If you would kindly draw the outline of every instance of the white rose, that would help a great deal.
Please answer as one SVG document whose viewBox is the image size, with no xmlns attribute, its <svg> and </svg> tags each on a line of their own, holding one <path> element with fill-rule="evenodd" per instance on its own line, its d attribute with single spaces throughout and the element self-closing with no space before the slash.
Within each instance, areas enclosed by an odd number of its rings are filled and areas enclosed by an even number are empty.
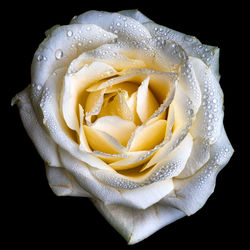
<svg viewBox="0 0 250 250">
<path fill-rule="evenodd" d="M 131 244 L 141 241 L 161 228 L 186 215 L 191 215 L 201 208 L 214 190 L 217 173 L 228 163 L 233 151 L 223 126 L 223 94 L 219 84 L 218 64 L 219 48 L 203 45 L 195 38 L 156 24 L 137 10 L 130 10 L 117 13 L 90 11 L 72 19 L 69 25 L 54 27 L 47 32 L 47 36 L 36 51 L 32 64 L 32 83 L 23 91 L 14 97 L 12 102 L 17 103 L 24 126 L 45 163 L 49 184 L 56 195 L 65 195 L 89 197 L 111 225 Z"/>
</svg>

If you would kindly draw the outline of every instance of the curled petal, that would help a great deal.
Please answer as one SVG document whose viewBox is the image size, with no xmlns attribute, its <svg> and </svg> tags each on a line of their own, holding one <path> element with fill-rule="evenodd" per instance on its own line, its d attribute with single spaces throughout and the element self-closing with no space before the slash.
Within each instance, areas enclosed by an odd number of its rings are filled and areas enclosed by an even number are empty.
<svg viewBox="0 0 250 250">
<path fill-rule="evenodd" d="M 188 215 L 190 215 L 194 213 L 198 210 L 204 205 L 206 201 L 213 192 L 215 187 L 216 177 L 219 172 L 228 162 L 233 153 L 233 149 L 228 139 L 224 129 L 223 129 L 218 139 L 211 147 L 210 158 L 208 162 L 198 171 L 190 177 L 183 179 L 174 179 L 175 195 L 171 196 L 166 196 L 160 203 L 173 206 L 183 211 Z"/>
<path fill-rule="evenodd" d="M 79 145 L 76 141 L 74 134 L 66 125 L 61 113 L 60 106 L 58 102 L 60 93 L 60 79 L 64 76 L 66 69 L 62 68 L 54 72 L 57 74 L 52 74 L 46 82 L 45 86 L 40 103 L 40 107 L 42 112 L 43 118 L 43 123 L 48 132 L 51 139 L 53 141 L 57 144 L 59 148 L 62 148 L 71 153 L 77 159 L 81 160 L 86 163 L 96 168 L 105 169 L 110 169 L 110 167 L 101 160 L 91 155 L 87 152 L 83 152 L 79 147 Z"/>
<path fill-rule="evenodd" d="M 35 146 L 43 160 L 48 164 L 46 165 L 52 165 L 60 168 L 61 164 L 58 157 L 57 146 L 55 142 L 51 139 L 44 126 L 41 124 L 36 115 L 30 99 L 30 86 L 15 96 L 12 100 L 12 105 L 17 104 L 18 106 L 20 115 L 24 126 L 28 134 Z"/>
<path fill-rule="evenodd" d="M 117 35 L 119 39 L 126 41 L 139 41 L 143 39 L 147 39 L 151 38 L 151 36 L 147 29 L 139 22 L 132 18 L 124 16 L 120 14 L 116 13 L 112 13 L 101 11 L 88 11 L 76 17 L 72 20 L 72 23 L 87 24 L 94 24 L 99 26 L 106 30 L 111 32 Z"/>
<path fill-rule="evenodd" d="M 209 139 L 210 143 L 214 143 L 217 139 L 220 134 L 223 124 L 223 118 L 224 114 L 223 109 L 223 93 L 220 86 L 218 81 L 214 75 L 209 67 L 199 59 L 190 57 L 190 61 L 193 66 L 195 75 L 200 85 L 202 96 L 202 103 L 200 108 L 196 116 L 194 123 L 191 128 L 191 133 L 194 137 L 199 136 L 205 139 Z"/>
<path fill-rule="evenodd" d="M 125 10 L 118 12 L 125 16 L 131 17 L 132 18 L 143 24 L 144 23 L 148 22 L 149 21 L 151 20 L 148 18 L 143 14 L 139 11 L 135 9 L 131 10 Z"/>
<path fill-rule="evenodd" d="M 69 66 L 70 62 L 80 54 L 84 51 L 88 50 L 93 49 L 103 44 L 109 43 L 113 41 L 116 37 L 116 35 L 106 31 L 99 27 L 95 25 L 87 25 L 71 24 L 73 25 L 60 26 L 56 28 L 52 28 L 49 32 L 47 32 L 48 35 L 45 40 L 41 43 L 39 47 L 35 53 L 32 63 L 31 73 L 32 77 L 32 102 L 35 107 L 40 97 L 41 91 L 43 86 L 49 77 L 56 69 Z"/>
<path fill-rule="evenodd" d="M 118 140 L 117 140 L 112 136 L 107 133 L 100 130 L 94 128 L 93 126 L 91 127 L 84 125 L 84 131 L 88 142 L 90 146 L 93 150 L 100 151 L 106 153 L 117 154 L 125 152 L 126 150 L 119 142 Z"/>
<path fill-rule="evenodd" d="M 164 206 L 157 204 L 153 205 L 146 209 L 136 209 L 122 206 L 114 205 L 106 205 L 102 202 L 92 199 L 94 204 L 99 211 L 114 228 L 127 240 L 128 244 L 134 244 L 148 237 L 155 232 L 165 226 L 185 216 L 183 212 L 177 209 L 170 206 Z"/>
<path fill-rule="evenodd" d="M 66 74 L 64 78 L 62 89 L 61 100 L 62 110 L 65 121 L 69 128 L 78 132 L 79 130 L 79 122 L 77 109 L 79 103 L 81 104 L 86 97 L 87 93 L 83 92 L 94 82 L 102 79 L 105 72 L 109 71 L 114 70 L 112 67 L 104 63 L 98 62 L 94 62 L 90 65 L 85 66 L 75 73 L 71 74 Z M 85 109 L 86 113 L 90 113 L 89 107 L 91 105 L 91 109 L 96 108 L 96 104 L 95 106 L 93 102 L 89 106 L 88 102 Z M 91 102 L 96 101 L 96 98 L 88 98 Z"/>
<path fill-rule="evenodd" d="M 46 169 L 46 173 L 48 180 L 50 186 L 54 193 L 59 196 L 76 196 L 87 197 L 91 197 L 91 195 L 82 188 L 79 185 L 74 179 L 72 175 L 63 168 L 56 168 L 51 166 L 47 166 Z"/>
<path fill-rule="evenodd" d="M 90 127 L 97 129 L 106 133 L 112 136 L 118 140 L 123 146 L 126 146 L 129 139 L 132 133 L 135 129 L 136 127 L 134 123 L 130 121 L 121 119 L 120 117 L 116 116 L 105 116 L 96 120 L 96 122 Z"/>
</svg>

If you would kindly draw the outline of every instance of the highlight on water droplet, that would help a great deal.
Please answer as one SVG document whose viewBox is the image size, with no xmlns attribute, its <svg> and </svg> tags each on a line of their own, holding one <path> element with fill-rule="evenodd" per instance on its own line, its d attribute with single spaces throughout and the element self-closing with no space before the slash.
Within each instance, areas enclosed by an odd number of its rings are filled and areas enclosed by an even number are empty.
<svg viewBox="0 0 250 250">
<path fill-rule="evenodd" d="M 55 52 L 55 56 L 57 60 L 60 60 L 63 56 L 63 51 L 61 49 L 57 49 Z"/>
<path fill-rule="evenodd" d="M 68 30 L 67 32 L 67 36 L 70 37 L 72 37 L 73 33 L 71 30 Z"/>
</svg>

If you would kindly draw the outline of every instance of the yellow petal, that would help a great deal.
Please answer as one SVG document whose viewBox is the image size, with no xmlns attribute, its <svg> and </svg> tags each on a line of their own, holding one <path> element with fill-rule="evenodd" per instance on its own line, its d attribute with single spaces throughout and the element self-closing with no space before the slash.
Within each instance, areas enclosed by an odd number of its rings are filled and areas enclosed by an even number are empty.
<svg viewBox="0 0 250 250">
<path fill-rule="evenodd" d="M 142 126 L 137 130 L 133 139 L 130 146 L 130 151 L 137 151 L 153 149 L 155 146 L 159 144 L 164 140 L 167 122 L 166 120 L 159 120 L 154 123 L 152 123 L 146 126 Z"/>
<path fill-rule="evenodd" d="M 61 103 L 63 115 L 66 123 L 71 130 L 79 131 L 78 110 L 78 105 L 82 101 L 79 99 L 84 99 L 82 95 L 85 89 L 88 87 L 94 82 L 101 80 L 103 77 L 103 73 L 114 69 L 110 66 L 104 63 L 95 62 L 90 65 L 87 65 L 80 69 L 78 72 L 70 74 L 66 74 L 63 84 L 62 89 L 62 96 Z"/>
<path fill-rule="evenodd" d="M 151 91 L 149 89 L 149 83 L 150 77 L 148 76 L 142 83 L 140 87 L 138 88 L 137 101 L 137 112 L 140 119 L 144 124 L 156 110 L 159 106 L 159 105 L 156 99 L 153 95 Z"/>
<path fill-rule="evenodd" d="M 112 136 L 118 140 L 123 146 L 126 146 L 129 139 L 136 127 L 134 123 L 130 121 L 124 120 L 117 116 L 105 116 L 96 120 L 96 122 L 90 127 L 97 129 L 106 133 Z"/>
<path fill-rule="evenodd" d="M 91 148 L 94 150 L 106 153 L 115 154 L 121 153 L 125 152 L 125 148 L 121 146 L 121 145 L 115 138 L 104 132 L 88 126 L 84 125 L 84 131 L 88 142 Z"/>
<path fill-rule="evenodd" d="M 133 116 L 133 120 L 134 124 L 139 125 L 143 124 L 142 123 L 137 113 L 137 92 L 134 92 L 126 102 Z"/>
<path fill-rule="evenodd" d="M 91 149 L 89 147 L 84 131 L 83 127 L 84 119 L 84 111 L 81 105 L 79 103 L 79 114 L 80 128 L 78 137 L 79 139 L 80 149 L 82 149 L 86 151 L 91 152 Z"/>
<path fill-rule="evenodd" d="M 124 95 L 123 93 L 116 93 L 106 96 L 108 97 L 104 99 L 104 102 L 101 110 L 98 116 L 98 118 L 105 116 L 118 116 L 123 119 L 132 121 L 133 120 L 133 116 L 125 100 Z"/>
</svg>

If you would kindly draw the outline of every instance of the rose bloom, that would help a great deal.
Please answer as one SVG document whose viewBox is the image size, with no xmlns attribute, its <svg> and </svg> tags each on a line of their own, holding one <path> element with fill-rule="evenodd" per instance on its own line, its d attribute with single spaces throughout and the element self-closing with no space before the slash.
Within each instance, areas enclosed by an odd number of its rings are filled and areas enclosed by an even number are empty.
<svg viewBox="0 0 250 250">
<path fill-rule="evenodd" d="M 45 163 L 48 182 L 54 193 L 61 196 L 76 196 L 89 197 L 97 208 L 114 228 L 131 244 L 139 242 L 163 227 L 186 215 L 192 215 L 203 206 L 214 190 L 217 173 L 228 163 L 233 151 L 223 126 L 223 94 L 219 84 L 219 48 L 205 45 L 196 38 L 170 29 L 155 23 L 136 10 L 127 10 L 116 13 L 90 11 L 74 17 L 69 25 L 52 27 L 35 53 L 32 65 L 32 82 L 28 87 L 13 98 L 12 103 L 18 105 L 22 121 L 27 132 Z"/>
</svg>

